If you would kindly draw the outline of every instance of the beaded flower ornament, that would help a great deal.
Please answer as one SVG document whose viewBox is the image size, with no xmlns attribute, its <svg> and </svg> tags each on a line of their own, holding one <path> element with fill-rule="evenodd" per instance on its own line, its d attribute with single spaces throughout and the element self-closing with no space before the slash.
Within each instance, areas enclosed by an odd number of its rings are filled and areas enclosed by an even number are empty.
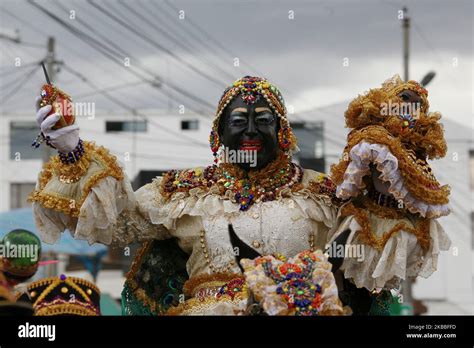
<svg viewBox="0 0 474 348">
<path fill-rule="evenodd" d="M 241 260 L 244 271 L 246 282 L 265 312 L 269 315 L 294 315 L 298 316 L 331 315 L 344 315 L 346 311 L 339 300 L 337 287 L 331 270 L 332 266 L 327 260 L 327 256 L 320 250 L 312 252 L 308 250 L 300 253 L 293 258 L 287 259 L 283 256 L 266 256 L 258 257 L 253 260 L 245 259 Z"/>
<path fill-rule="evenodd" d="M 239 95 L 245 103 L 249 105 L 254 104 L 263 97 L 279 120 L 280 126 L 278 137 L 279 145 L 282 150 L 288 154 L 296 149 L 297 142 L 287 117 L 287 112 L 282 94 L 277 87 L 270 83 L 265 78 L 246 76 L 235 82 L 225 90 L 220 99 L 210 135 L 209 139 L 211 150 L 215 158 L 214 162 L 218 162 L 217 158 L 219 149 L 222 144 L 220 140 L 218 131 L 220 118 L 226 107 L 230 103 Z"/>
</svg>

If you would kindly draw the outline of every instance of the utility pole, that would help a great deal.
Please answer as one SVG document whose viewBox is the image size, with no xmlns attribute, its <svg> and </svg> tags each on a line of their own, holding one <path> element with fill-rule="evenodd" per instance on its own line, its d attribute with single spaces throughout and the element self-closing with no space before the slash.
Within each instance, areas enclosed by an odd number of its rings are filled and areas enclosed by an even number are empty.
<svg viewBox="0 0 474 348">
<path fill-rule="evenodd" d="M 46 69 L 51 82 L 54 83 L 55 79 L 56 70 L 56 66 L 62 63 L 61 61 L 57 61 L 55 55 L 55 37 L 48 37 L 47 46 L 47 54 L 45 60 Z M 50 157 L 54 155 L 54 149 L 51 148 L 44 143 L 42 147 L 42 160 L 44 164 L 49 161 Z M 4 33 L 0 33 L 0 39 L 5 39 L 13 42 L 18 44 L 22 43 L 18 31 L 15 31 L 16 36 L 9 35 Z"/>
<path fill-rule="evenodd" d="M 407 13 L 408 11 L 406 7 L 403 7 L 402 11 L 403 11 L 402 27 L 403 29 L 403 54 L 404 76 L 404 81 L 408 81 L 409 79 L 409 39 L 410 19 Z"/>
</svg>

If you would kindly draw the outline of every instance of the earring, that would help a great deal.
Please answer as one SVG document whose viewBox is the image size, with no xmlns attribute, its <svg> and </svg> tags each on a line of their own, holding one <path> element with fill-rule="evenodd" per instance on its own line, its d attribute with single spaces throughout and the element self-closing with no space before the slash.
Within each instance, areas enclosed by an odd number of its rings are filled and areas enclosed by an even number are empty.
<svg viewBox="0 0 474 348">
<path fill-rule="evenodd" d="M 283 127 L 282 129 L 281 127 L 278 133 L 278 139 L 280 148 L 286 151 L 291 145 L 291 129 L 287 127 Z"/>
<path fill-rule="evenodd" d="M 218 164 L 218 158 L 217 158 L 220 145 L 220 140 L 218 134 L 218 133 L 213 130 L 210 132 L 209 141 L 210 145 L 214 158 L 214 163 Z"/>
</svg>

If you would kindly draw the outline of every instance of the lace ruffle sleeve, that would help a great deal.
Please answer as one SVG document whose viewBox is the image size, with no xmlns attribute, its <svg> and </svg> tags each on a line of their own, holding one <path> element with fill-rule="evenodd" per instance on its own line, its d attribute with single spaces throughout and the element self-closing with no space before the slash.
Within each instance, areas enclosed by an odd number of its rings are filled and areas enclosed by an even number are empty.
<svg viewBox="0 0 474 348">
<path fill-rule="evenodd" d="M 48 243 L 54 243 L 58 241 L 62 232 L 68 229 L 75 239 L 87 240 L 91 244 L 96 243 L 126 245 L 134 242 L 152 239 L 162 239 L 170 237 L 163 226 L 155 225 L 150 221 L 146 200 L 151 199 L 151 189 L 148 184 L 134 192 L 128 179 L 114 157 L 105 149 L 87 141 L 86 145 L 86 154 L 79 162 L 72 165 L 63 165 L 57 156 L 53 157 L 44 167 L 39 176 L 35 191 L 30 194 L 29 200 L 33 202 L 33 211 L 36 225 L 44 241 Z"/>
</svg>

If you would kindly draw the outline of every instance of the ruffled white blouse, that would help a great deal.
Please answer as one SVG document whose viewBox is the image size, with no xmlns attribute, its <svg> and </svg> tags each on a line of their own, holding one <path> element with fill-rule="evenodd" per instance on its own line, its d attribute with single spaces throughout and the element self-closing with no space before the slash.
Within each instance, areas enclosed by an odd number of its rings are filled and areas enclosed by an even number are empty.
<svg viewBox="0 0 474 348">
<path fill-rule="evenodd" d="M 316 195 L 306 188 L 294 193 L 288 189 L 280 192 L 278 200 L 255 203 L 246 211 L 240 211 L 238 204 L 231 201 L 231 190 L 222 196 L 215 189 L 205 190 L 198 188 L 191 189 L 189 193 L 177 192 L 167 201 L 161 196 L 159 188 L 162 178 L 158 177 L 134 192 L 127 177 L 120 181 L 109 176 L 98 182 L 82 204 L 78 218 L 74 218 L 60 212 L 45 208 L 38 202 L 33 203 L 35 219 L 43 240 L 48 243 L 56 243 L 65 229 L 70 231 L 74 238 L 86 240 L 91 244 L 96 243 L 126 245 L 134 242 L 175 237 L 183 251 L 190 255 L 187 265 L 187 270 L 190 277 L 218 272 L 240 273 L 240 269 L 235 261 L 235 253 L 230 242 L 228 231 L 228 223 L 232 224 L 238 236 L 262 255 L 273 254 L 280 254 L 291 257 L 302 251 L 309 249 L 312 242 L 315 248 L 324 249 L 328 231 L 336 220 L 337 209 L 326 196 Z M 303 184 L 317 177 L 319 173 L 305 169 L 303 177 Z"/>
<path fill-rule="evenodd" d="M 401 281 L 410 277 L 422 276 L 427 279 L 437 268 L 438 258 L 440 251 L 449 249 L 451 242 L 441 225 L 434 218 L 449 214 L 450 210 L 449 205 L 432 205 L 417 199 L 410 194 L 405 186 L 403 178 L 398 168 L 398 160 L 385 145 L 370 143 L 363 141 L 353 147 L 349 153 L 351 161 L 344 175 L 344 180 L 337 188 L 336 195 L 343 200 L 358 196 L 364 189 L 363 177 L 370 174 L 370 164 L 374 164 L 380 174 L 379 178 L 382 182 L 387 184 L 388 190 L 397 200 L 401 201 L 410 212 L 417 213 L 422 217 L 430 218 L 429 225 L 429 235 L 430 241 L 428 250 L 423 250 L 414 234 L 406 230 L 414 227 L 418 218 L 414 215 L 408 215 L 402 219 L 381 218 L 369 212 L 370 226 L 377 239 L 381 238 L 398 224 L 403 223 L 406 227 L 389 238 L 381 250 L 365 244 L 358 232 L 362 229 L 353 215 L 343 217 L 339 213 L 335 228 L 329 232 L 329 243 L 333 242 L 341 233 L 347 229 L 351 231 L 347 240 L 347 246 L 363 245 L 363 257 L 346 257 L 340 269 L 344 272 L 344 278 L 351 279 L 357 287 L 364 287 L 370 290 L 376 290 L 384 288 L 392 289 L 398 287 Z"/>
<path fill-rule="evenodd" d="M 282 190 L 276 200 L 255 203 L 246 211 L 239 211 L 239 205 L 231 200 L 231 190 L 222 197 L 215 188 L 205 190 L 196 187 L 187 193 L 177 192 L 168 201 L 161 196 L 159 188 L 162 178 L 158 177 L 148 184 L 133 192 L 128 178 L 118 180 L 110 176 L 98 181 L 84 200 L 78 217 L 72 217 L 61 212 L 46 208 L 38 202 L 32 203 L 37 227 L 46 243 L 57 243 L 62 231 L 68 229 L 75 238 L 95 243 L 126 245 L 135 242 L 176 237 L 182 250 L 190 255 L 187 265 L 189 277 L 220 272 L 240 273 L 230 241 L 227 224 L 232 223 L 238 236 L 262 255 L 281 254 L 289 258 L 313 246 L 317 249 L 323 249 L 349 227 L 348 245 L 363 245 L 363 258 L 345 258 L 341 269 L 345 277 L 352 280 L 358 287 L 365 287 L 369 290 L 394 287 L 404 278 L 420 275 L 426 278 L 436 270 L 439 251 L 449 249 L 450 241 L 443 229 L 434 218 L 449 213 L 448 205 L 431 205 L 413 198 L 406 188 L 398 168 L 397 160 L 384 145 L 363 142 L 350 149 L 351 161 L 344 176 L 344 180 L 337 188 L 338 198 L 347 199 L 358 196 L 364 188 L 362 177 L 370 173 L 369 164 L 374 163 L 381 174 L 379 179 L 389 184 L 389 192 L 402 201 L 411 212 L 430 219 L 429 226 L 430 245 L 428 250 L 422 249 L 415 235 L 403 229 L 390 237 L 381 250 L 365 244 L 359 234 L 360 227 L 353 216 L 342 217 L 328 197 L 315 194 L 306 185 L 320 174 L 311 170 L 304 170 L 303 181 L 305 188 L 296 192 Z M 416 223 L 412 215 L 402 219 L 388 219 L 369 214 L 372 229 L 378 238 L 402 221 L 412 229 Z M 67 184 L 57 181 L 48 183 L 48 190 L 62 192 Z"/>
</svg>

